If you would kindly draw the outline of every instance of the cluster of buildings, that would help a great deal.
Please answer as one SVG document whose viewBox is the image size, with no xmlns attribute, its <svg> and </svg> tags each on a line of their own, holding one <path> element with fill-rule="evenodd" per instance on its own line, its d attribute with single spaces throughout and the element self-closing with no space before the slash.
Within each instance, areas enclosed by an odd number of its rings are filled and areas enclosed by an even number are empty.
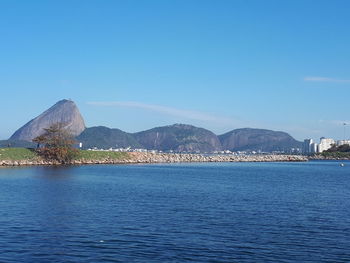
<svg viewBox="0 0 350 263">
<path fill-rule="evenodd" d="M 335 141 L 334 139 L 321 137 L 319 143 L 314 142 L 313 139 L 305 139 L 303 143 L 302 153 L 305 154 L 310 154 L 321 153 L 329 149 L 334 145 L 338 146 L 345 145 L 345 144 L 350 145 L 350 140 L 341 140 Z"/>
<path fill-rule="evenodd" d="M 155 150 L 139 149 L 135 149 L 130 147 L 124 148 L 111 148 L 107 149 L 95 147 L 91 148 L 89 148 L 86 150 L 91 151 L 105 151 L 122 152 L 141 152 L 158 153 L 162 153 L 162 151 Z"/>
</svg>

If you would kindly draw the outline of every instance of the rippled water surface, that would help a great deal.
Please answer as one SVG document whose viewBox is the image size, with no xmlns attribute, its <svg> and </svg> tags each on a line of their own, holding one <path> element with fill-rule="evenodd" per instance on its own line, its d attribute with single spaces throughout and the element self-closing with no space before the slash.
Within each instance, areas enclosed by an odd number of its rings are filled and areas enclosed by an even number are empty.
<svg viewBox="0 0 350 263">
<path fill-rule="evenodd" d="M 108 165 L 57 167 L 0 168 L 0 262 L 214 262 L 350 262 L 350 162 L 341 168 L 338 162 L 309 162 L 305 163 L 250 163 L 208 164 L 140 165 Z"/>
</svg>

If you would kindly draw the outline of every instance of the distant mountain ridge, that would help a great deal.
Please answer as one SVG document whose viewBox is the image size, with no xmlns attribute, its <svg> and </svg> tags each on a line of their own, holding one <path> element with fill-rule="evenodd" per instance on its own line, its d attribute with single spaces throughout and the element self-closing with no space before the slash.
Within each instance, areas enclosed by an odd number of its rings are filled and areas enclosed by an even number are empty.
<svg viewBox="0 0 350 263">
<path fill-rule="evenodd" d="M 147 149 L 152 149 L 156 150 L 169 151 L 171 150 L 179 152 L 211 152 L 216 151 L 221 149 L 221 145 L 219 139 L 215 134 L 208 130 L 190 125 L 182 124 L 176 124 L 168 126 L 159 127 L 144 131 L 133 134 L 136 140 Z"/>
<path fill-rule="evenodd" d="M 286 132 L 268 130 L 264 129 L 243 128 L 239 129 L 236 129 L 219 136 L 218 136 L 221 143 L 223 149 L 227 150 L 236 151 L 248 151 L 246 150 L 255 151 L 261 151 L 265 152 L 278 151 L 288 151 L 292 148 L 301 148 L 302 143 L 296 140 Z"/>
<path fill-rule="evenodd" d="M 142 148 L 143 146 L 135 139 L 133 135 L 118 129 L 112 129 L 107 127 L 101 126 L 93 127 L 87 128 L 78 136 L 76 138 L 79 142 L 83 143 L 84 148 L 92 148 L 94 147 L 106 149 L 113 148 L 125 148 L 129 147 L 134 148 Z"/>
<path fill-rule="evenodd" d="M 90 148 L 94 147 L 101 148 L 142 148 L 150 150 L 172 151 L 179 152 L 211 152 L 224 150 L 237 151 L 260 151 L 264 152 L 281 151 L 289 151 L 293 148 L 301 148 L 301 143 L 288 134 L 284 132 L 261 129 L 246 128 L 233 130 L 227 133 L 218 136 L 208 130 L 190 125 L 182 124 L 176 124 L 172 125 L 159 127 L 136 133 L 129 133 L 116 129 L 111 129 L 103 126 L 88 128 L 76 139 L 83 143 L 84 148 Z"/>
<path fill-rule="evenodd" d="M 85 128 L 84 120 L 74 102 L 70 100 L 61 100 L 37 117 L 30 121 L 14 133 L 11 137 L 9 141 L 2 141 L 2 145 L 33 145 L 25 143 L 42 134 L 44 129 L 57 122 L 64 123 L 66 129 L 76 136 L 77 141 L 82 143 L 84 148 L 93 148 L 95 147 L 104 149 L 113 148 L 141 148 L 151 150 L 171 151 L 180 152 L 213 152 L 222 150 L 239 151 L 261 151 L 265 152 L 280 151 L 289 151 L 293 148 L 301 148 L 301 143 L 285 132 L 262 129 L 245 128 L 233 130 L 219 136 L 208 130 L 190 125 L 186 124 L 177 124 L 155 128 L 144 131 L 133 133 L 128 133 L 118 129 L 112 129 L 107 127 L 101 126 Z"/>
</svg>

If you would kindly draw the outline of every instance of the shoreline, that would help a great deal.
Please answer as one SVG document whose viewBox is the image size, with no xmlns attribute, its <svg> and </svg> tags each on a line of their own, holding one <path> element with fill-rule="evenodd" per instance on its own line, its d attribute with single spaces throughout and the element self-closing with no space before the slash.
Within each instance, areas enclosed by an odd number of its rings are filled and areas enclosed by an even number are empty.
<svg viewBox="0 0 350 263">
<path fill-rule="evenodd" d="M 63 164 L 53 161 L 46 161 L 42 159 L 26 160 L 0 160 L 0 167 L 27 166 L 39 166 L 62 165 L 80 165 L 103 164 L 134 164 L 179 163 L 191 163 L 214 162 L 305 162 L 309 160 L 309 158 L 305 156 L 295 155 L 247 155 L 243 156 L 225 155 L 214 155 L 210 156 L 199 154 L 184 154 L 174 153 L 170 154 L 166 153 L 151 153 L 129 152 L 127 158 L 117 159 L 110 158 L 98 159 L 84 159 L 74 160 L 68 164 Z"/>
<path fill-rule="evenodd" d="M 318 155 L 314 156 L 308 156 L 307 158 L 310 160 L 331 160 L 346 161 L 348 160 L 349 162 L 350 158 L 348 157 L 339 157 L 329 156 Z"/>
</svg>

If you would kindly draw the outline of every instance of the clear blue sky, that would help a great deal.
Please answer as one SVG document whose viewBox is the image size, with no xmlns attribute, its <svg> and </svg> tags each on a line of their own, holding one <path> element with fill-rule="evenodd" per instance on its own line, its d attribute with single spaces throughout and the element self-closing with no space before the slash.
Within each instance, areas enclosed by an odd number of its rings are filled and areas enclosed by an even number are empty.
<svg viewBox="0 0 350 263">
<path fill-rule="evenodd" d="M 115 0 L 47 1 L 24 1 L 0 0 L 0 7 L 0 122 L 0 139 L 6 139 L 18 128 L 62 98 L 70 98 L 76 102 L 88 126 L 104 125 L 132 132 L 175 123 L 187 123 L 206 128 L 220 134 L 235 128 L 246 127 L 267 128 L 286 131 L 298 139 L 325 137 L 343 138 L 343 121 L 350 123 L 349 109 L 350 87 L 350 1 L 274 0 L 240 0 L 175 0 L 119 1 Z M 347 132 L 350 137 L 350 124 Z"/>
</svg>

